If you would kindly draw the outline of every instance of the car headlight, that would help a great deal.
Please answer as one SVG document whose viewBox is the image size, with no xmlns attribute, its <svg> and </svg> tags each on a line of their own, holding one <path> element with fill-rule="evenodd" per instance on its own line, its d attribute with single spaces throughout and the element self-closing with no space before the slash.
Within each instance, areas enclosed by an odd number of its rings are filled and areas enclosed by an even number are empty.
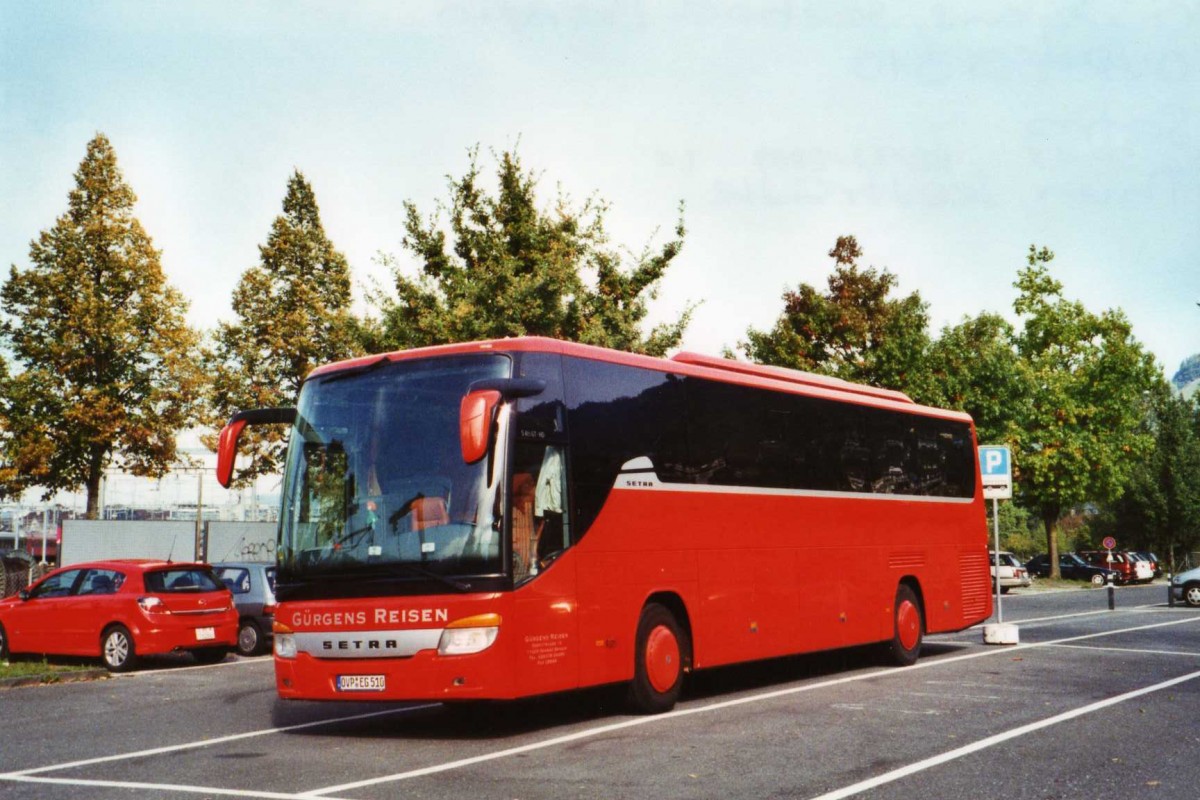
<svg viewBox="0 0 1200 800">
<path fill-rule="evenodd" d="M 501 617 L 497 614 L 484 614 L 457 620 L 451 623 L 442 633 L 438 645 L 438 655 L 457 655 L 478 653 L 490 647 L 496 640 L 501 622 Z"/>
</svg>

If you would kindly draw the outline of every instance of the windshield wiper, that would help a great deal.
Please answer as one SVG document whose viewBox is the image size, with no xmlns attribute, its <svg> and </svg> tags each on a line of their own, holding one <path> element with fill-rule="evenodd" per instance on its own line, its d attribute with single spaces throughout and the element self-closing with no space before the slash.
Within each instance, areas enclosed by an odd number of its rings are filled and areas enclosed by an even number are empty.
<svg viewBox="0 0 1200 800">
<path fill-rule="evenodd" d="M 396 575 L 424 577 L 443 584 L 461 593 L 470 592 L 473 584 L 463 581 L 459 581 L 424 568 L 416 564 L 403 562 L 398 563 L 393 562 L 374 565 L 383 568 Z"/>
</svg>

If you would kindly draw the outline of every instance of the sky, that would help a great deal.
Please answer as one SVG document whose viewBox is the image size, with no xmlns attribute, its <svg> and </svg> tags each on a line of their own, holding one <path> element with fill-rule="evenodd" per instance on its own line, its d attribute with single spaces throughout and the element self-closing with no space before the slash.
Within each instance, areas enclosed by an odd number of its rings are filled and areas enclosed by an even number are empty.
<svg viewBox="0 0 1200 800">
<path fill-rule="evenodd" d="M 230 297 L 243 271 L 256 263 L 294 168 L 313 184 L 328 237 L 349 259 L 360 298 L 371 285 L 391 286 L 380 254 L 391 254 L 410 275 L 416 267 L 401 248 L 405 200 L 429 214 L 447 194 L 447 176 L 462 176 L 477 145 L 485 172 L 496 166 L 490 154 L 514 148 L 539 178 L 539 195 L 548 205 L 560 190 L 579 202 L 594 194 L 608 202 L 611 239 L 635 252 L 668 240 L 683 202 L 687 237 L 652 306 L 651 322 L 666 321 L 699 302 L 683 348 L 710 354 L 736 347 L 750 327 L 767 330 L 782 312 L 782 292 L 803 282 L 823 288 L 833 265 L 827 254 L 839 235 L 855 234 L 867 264 L 896 274 L 899 294 L 918 292 L 929 305 L 932 333 L 983 311 L 1012 315 L 1013 281 L 1032 243 L 1057 253 L 1051 269 L 1067 295 L 1095 311 L 1121 307 L 1168 377 L 1200 346 L 1200 2 L 684 2 L 71 2 L 0 0 L 0 266 L 28 267 L 29 242 L 61 215 L 89 138 L 105 132 L 138 199 L 135 212 L 161 251 L 167 278 L 191 301 L 189 320 L 204 330 L 231 316 Z"/>
</svg>

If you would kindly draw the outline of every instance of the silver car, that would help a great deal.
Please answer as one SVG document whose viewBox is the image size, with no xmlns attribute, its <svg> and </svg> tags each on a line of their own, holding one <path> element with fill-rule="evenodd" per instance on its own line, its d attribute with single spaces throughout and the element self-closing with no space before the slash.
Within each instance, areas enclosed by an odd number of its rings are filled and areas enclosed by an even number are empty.
<svg viewBox="0 0 1200 800">
<path fill-rule="evenodd" d="M 1190 607 L 1200 607 L 1200 567 L 1174 575 L 1171 579 L 1172 592 L 1176 598 L 1184 601 Z"/>
<path fill-rule="evenodd" d="M 1000 551 L 999 556 L 999 581 L 1001 593 L 1007 593 L 1012 588 L 1017 587 L 1022 588 L 1031 586 L 1032 581 L 1029 573 L 1018 559 L 1010 552 Z M 997 576 L 997 560 L 995 552 L 989 552 L 988 556 L 994 587 Z"/>
<path fill-rule="evenodd" d="M 275 604 L 275 565 L 253 562 L 220 562 L 212 565 L 215 574 L 233 593 L 234 602 L 239 614 L 239 626 L 237 648 L 239 654 L 245 656 L 259 655 L 268 651 L 273 637 L 272 627 Z"/>
</svg>

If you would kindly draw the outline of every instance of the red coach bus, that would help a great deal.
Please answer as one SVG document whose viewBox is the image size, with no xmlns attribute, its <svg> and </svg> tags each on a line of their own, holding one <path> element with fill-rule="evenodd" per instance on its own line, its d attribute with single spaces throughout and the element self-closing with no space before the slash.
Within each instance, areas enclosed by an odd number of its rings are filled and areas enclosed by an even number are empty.
<svg viewBox="0 0 1200 800">
<path fill-rule="evenodd" d="M 324 366 L 306 377 L 296 408 L 239 412 L 222 431 L 217 477 L 228 486 L 238 438 L 246 424 L 291 423 L 277 550 L 276 689 L 284 699 L 507 699 L 625 681 L 633 707 L 650 713 L 673 708 L 687 671 L 738 662 L 878 642 L 900 666 L 916 661 L 924 634 L 961 630 L 991 614 L 986 527 L 972 422 L 965 414 L 918 406 L 902 394 L 815 375 L 684 353 L 667 361 L 535 337 L 401 351 Z"/>
</svg>

